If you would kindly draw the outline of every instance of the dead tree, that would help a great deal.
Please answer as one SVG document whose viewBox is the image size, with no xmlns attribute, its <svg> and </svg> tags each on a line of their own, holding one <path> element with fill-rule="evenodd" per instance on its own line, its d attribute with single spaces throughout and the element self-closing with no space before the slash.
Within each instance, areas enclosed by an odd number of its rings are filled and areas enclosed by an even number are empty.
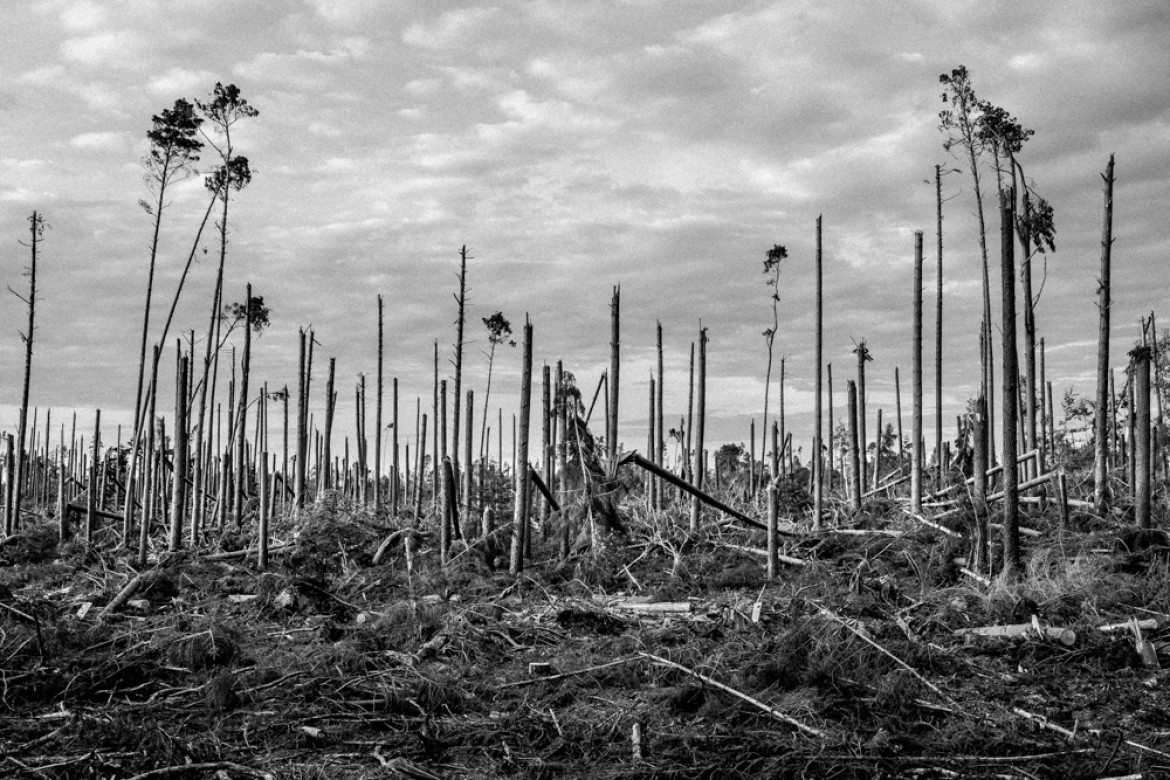
<svg viewBox="0 0 1170 780">
<path fill-rule="evenodd" d="M 1111 290 L 1110 286 L 1114 168 L 1114 156 L 1110 155 L 1104 176 L 1104 219 L 1102 233 L 1100 275 L 1098 281 L 1098 298 L 1099 318 L 1095 430 L 1094 502 L 1098 513 L 1105 513 L 1110 499 L 1108 484 L 1109 429 L 1107 425 L 1106 411 L 1109 407 L 1109 393 L 1107 384 L 1109 377 L 1109 353 Z"/>
<path fill-rule="evenodd" d="M 1151 410 L 1150 383 L 1152 351 L 1148 345 L 1142 345 L 1129 352 L 1133 362 L 1132 382 L 1134 387 L 1135 424 L 1134 437 L 1135 446 L 1134 481 L 1135 522 L 1139 528 L 1146 529 L 1151 528 Z"/>
<path fill-rule="evenodd" d="M 923 231 L 915 231 L 914 236 L 913 334 L 912 351 L 912 443 L 911 482 L 911 512 L 917 514 L 922 512 L 922 502 L 923 440 L 922 436 L 923 418 L 922 373 L 922 307 Z"/>
<path fill-rule="evenodd" d="M 39 245 L 46 227 L 42 215 L 35 211 L 29 216 L 30 234 L 30 263 L 26 271 L 29 281 L 29 291 L 26 298 L 8 287 L 9 291 L 27 306 L 27 330 L 20 334 L 25 346 L 25 362 L 15 455 L 15 473 L 8 492 L 9 500 L 5 515 L 5 534 L 10 535 L 19 529 L 23 486 L 26 471 L 25 448 L 28 437 L 27 426 L 35 325 L 35 307 L 37 292 L 37 265 Z"/>
<path fill-rule="evenodd" d="M 815 289 L 816 302 L 815 307 L 815 357 L 814 424 L 812 462 L 813 496 L 813 508 L 812 529 L 820 530 L 822 521 L 823 503 L 822 412 L 823 320 L 823 266 L 822 243 L 822 217 L 818 215 L 816 222 L 815 272 L 816 276 Z"/>
<path fill-rule="evenodd" d="M 1018 363 L 1016 343 L 1016 314 L 1013 224 L 1015 216 L 1012 201 L 1006 192 L 1001 198 L 1001 226 L 1002 328 L 1002 372 L 1003 394 L 1002 414 L 1003 512 L 1004 556 L 1003 565 L 1005 577 L 1010 580 L 1018 577 L 1021 572 L 1019 537 L 1018 471 L 1015 466 L 1017 454 Z"/>
<path fill-rule="evenodd" d="M 520 410 L 519 431 L 516 444 L 517 450 L 514 465 L 515 499 L 513 519 L 513 530 L 509 571 L 515 577 L 523 570 L 524 562 L 523 557 L 529 521 L 528 517 L 530 486 L 528 462 L 532 378 L 533 326 L 526 316 L 523 334 L 522 378 L 520 394 Z"/>
</svg>

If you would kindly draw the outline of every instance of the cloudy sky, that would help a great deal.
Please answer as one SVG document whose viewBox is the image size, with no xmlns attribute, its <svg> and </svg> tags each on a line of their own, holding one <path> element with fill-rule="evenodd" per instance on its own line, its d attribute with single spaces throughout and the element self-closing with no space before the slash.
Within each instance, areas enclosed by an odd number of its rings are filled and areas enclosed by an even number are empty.
<svg viewBox="0 0 1170 780">
<path fill-rule="evenodd" d="M 376 295 L 386 296 L 387 375 L 400 377 L 403 414 L 430 396 L 433 341 L 450 357 L 459 248 L 470 248 L 468 381 L 482 399 L 487 345 L 480 319 L 500 309 L 517 326 L 532 317 L 537 362 L 562 360 L 592 390 L 608 357 L 610 289 L 622 285 L 623 440 L 642 448 L 656 319 L 666 331 L 668 420 L 685 414 L 687 355 L 701 323 L 709 329 L 709 441 L 742 441 L 763 404 L 769 295 L 762 272 L 765 250 L 785 244 L 777 355 L 787 357 L 789 418 L 802 431 L 811 421 L 814 222 L 824 215 L 826 359 L 833 363 L 839 414 L 855 341 L 868 340 L 870 409 L 892 413 L 894 367 L 901 368 L 904 407 L 909 405 L 913 230 L 927 231 L 927 296 L 934 290 L 934 166 L 961 167 L 941 146 L 939 74 L 966 64 L 979 95 L 1006 108 L 1036 133 L 1021 156 L 1031 178 L 1056 209 L 1058 251 L 1049 259 L 1037 316 L 1054 387 L 1092 393 L 1103 171 L 1110 152 L 1117 155 L 1114 364 L 1138 335 L 1137 319 L 1165 302 L 1170 168 L 1170 7 L 1164 2 L 706 2 L 541 0 L 479 4 L 319 0 L 243 3 L 230 0 L 11 0 L 0 5 L 0 275 L 18 291 L 25 285 L 27 215 L 37 208 L 51 227 L 42 243 L 33 404 L 81 411 L 84 427 L 97 406 L 111 425 L 131 417 L 151 222 L 137 201 L 150 198 L 141 166 L 151 116 L 180 98 L 205 98 L 216 81 L 235 84 L 261 115 L 236 126 L 237 150 L 251 160 L 256 179 L 232 203 L 227 300 L 242 300 L 248 281 L 272 308 L 272 327 L 255 345 L 255 381 L 294 384 L 298 326 L 317 330 L 319 358 L 337 357 L 341 432 L 352 430 L 352 383 L 376 366 Z M 973 194 L 966 173 L 945 175 L 946 428 L 975 388 L 980 285 Z M 174 190 L 163 228 L 154 323 L 164 315 L 206 201 L 195 177 Z M 0 312 L 0 413 L 10 429 L 20 394 L 22 303 L 9 295 Z M 214 279 L 214 245 L 206 238 L 175 323 L 202 338 Z M 492 405 L 513 409 L 519 383 L 519 349 L 499 354 Z"/>
</svg>

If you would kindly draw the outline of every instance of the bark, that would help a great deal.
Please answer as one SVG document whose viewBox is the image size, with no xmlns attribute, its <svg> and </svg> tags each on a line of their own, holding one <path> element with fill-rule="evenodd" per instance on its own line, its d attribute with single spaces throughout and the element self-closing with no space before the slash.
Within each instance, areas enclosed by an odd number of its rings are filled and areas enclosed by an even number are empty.
<svg viewBox="0 0 1170 780">
<path fill-rule="evenodd" d="M 1151 528 L 1151 401 L 1150 368 L 1152 356 L 1150 346 L 1139 346 L 1131 352 L 1134 368 L 1133 376 L 1136 426 L 1134 433 L 1135 449 L 1134 486 L 1135 521 L 1139 528 L 1146 529 Z"/>
<path fill-rule="evenodd" d="M 618 421 L 619 417 L 620 359 L 620 286 L 613 288 L 611 307 L 611 343 L 610 366 L 608 384 L 607 441 L 609 464 L 615 464 L 619 450 L 618 440 L 619 430 Z"/>
<path fill-rule="evenodd" d="M 1002 256 L 1001 260 L 1002 302 L 1002 379 L 1003 387 L 1002 432 L 1003 492 L 1004 575 L 1009 580 L 1018 578 L 1021 573 L 1019 537 L 1018 469 L 1014 467 L 1017 450 L 1016 438 L 1018 406 L 1017 384 L 1019 375 L 1016 347 L 1016 315 L 1013 225 L 1014 221 L 1013 205 L 1006 193 L 1001 199 L 1001 236 Z"/>
<path fill-rule="evenodd" d="M 172 490 L 170 535 L 168 550 L 173 551 L 181 550 L 184 521 L 186 477 L 188 462 L 187 421 L 187 369 L 189 358 L 185 355 L 180 358 L 176 379 L 174 441 L 172 461 Z"/>
<path fill-rule="evenodd" d="M 822 242 L 822 217 L 818 216 L 816 222 L 816 239 L 815 262 L 816 274 L 815 293 L 816 297 L 815 354 L 814 426 L 811 476 L 813 481 L 813 513 L 812 526 L 813 530 L 820 530 L 822 522 L 823 502 L 823 493 L 822 424 L 822 394 L 823 336 L 823 265 Z"/>
<path fill-rule="evenodd" d="M 938 459 L 938 469 L 937 484 L 940 488 L 944 485 L 946 465 L 942 456 L 943 446 L 942 389 L 943 347 L 943 220 L 941 186 L 941 165 L 935 165 L 937 242 L 936 295 L 936 315 L 935 344 L 936 348 L 935 373 L 935 418 L 936 422 L 935 441 L 935 449 Z"/>
<path fill-rule="evenodd" d="M 701 491 L 704 486 L 705 471 L 703 457 L 705 426 L 706 366 L 706 346 L 707 340 L 706 329 L 700 326 L 696 391 L 694 473 L 692 484 Z M 692 502 L 690 518 L 690 534 L 697 534 L 700 526 L 700 500 L 696 497 Z"/>
<path fill-rule="evenodd" d="M 35 308 L 37 292 L 37 266 L 39 242 L 43 231 L 43 218 L 35 210 L 30 217 L 30 264 L 28 268 L 29 286 L 28 298 L 24 300 L 27 310 L 27 330 L 21 335 L 25 345 L 25 359 L 15 456 L 15 473 L 9 489 L 9 505 L 6 512 L 5 535 L 11 535 L 20 529 L 22 494 L 26 471 L 25 449 L 28 438 L 27 427 L 35 326 Z"/>
<path fill-rule="evenodd" d="M 1098 301 L 1099 317 L 1095 422 L 1095 442 L 1094 499 L 1096 510 L 1099 514 L 1106 513 L 1110 499 L 1108 484 L 1108 430 L 1105 412 L 1109 405 L 1108 389 L 1111 294 L 1110 282 L 1111 264 L 1114 167 L 1114 156 L 1110 155 L 1104 176 L 1104 218 L 1101 243 L 1100 274 L 1098 280 Z"/>
<path fill-rule="evenodd" d="M 331 444 L 336 404 L 335 377 L 336 359 L 330 356 L 326 388 L 326 403 L 325 426 L 323 445 L 323 462 L 324 474 L 323 485 L 325 490 L 332 490 L 334 486 L 334 478 L 332 466 L 332 453 Z"/>
<path fill-rule="evenodd" d="M 849 491 L 850 505 L 853 512 L 859 512 L 861 508 L 862 484 L 858 418 L 858 394 L 855 380 L 847 380 L 848 404 L 849 452 L 850 465 L 849 472 L 850 487 Z"/>
<path fill-rule="evenodd" d="M 379 517 L 383 514 L 384 504 L 381 486 L 382 466 L 383 412 L 384 380 L 384 304 L 382 295 L 377 295 L 378 312 L 376 401 L 374 443 L 374 506 L 375 516 Z"/>
<path fill-rule="evenodd" d="M 451 436 L 451 454 L 454 482 L 457 492 L 459 487 L 460 466 L 459 449 L 461 410 L 463 355 L 466 304 L 466 273 L 468 256 L 466 244 L 460 250 L 459 294 L 456 298 L 458 309 L 454 367 L 455 373 L 453 391 L 452 425 Z M 466 466 L 470 469 L 470 463 Z"/>
<path fill-rule="evenodd" d="M 912 451 L 911 474 L 911 513 L 922 514 L 922 501 L 923 441 L 922 437 L 923 417 L 922 374 L 922 311 L 923 235 L 922 231 L 916 231 L 914 236 L 913 338 L 912 347 Z"/>
<path fill-rule="evenodd" d="M 520 410 L 519 431 L 516 443 L 517 450 L 513 471 L 515 490 L 515 498 L 513 518 L 513 530 L 509 572 L 516 577 L 523 570 L 524 564 L 523 554 L 525 538 L 527 533 L 530 486 L 528 460 L 529 431 L 532 377 L 533 327 L 526 317 L 523 334 L 522 379 L 520 393 Z"/>
</svg>

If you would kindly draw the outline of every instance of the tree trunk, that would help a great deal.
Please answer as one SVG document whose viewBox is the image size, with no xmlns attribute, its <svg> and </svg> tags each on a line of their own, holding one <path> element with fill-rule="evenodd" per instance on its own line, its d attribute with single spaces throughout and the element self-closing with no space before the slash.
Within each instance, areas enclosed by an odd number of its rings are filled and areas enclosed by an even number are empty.
<svg viewBox="0 0 1170 780">
<path fill-rule="evenodd" d="M 306 402 L 307 398 L 306 365 L 306 332 L 300 328 L 299 333 L 298 381 L 298 399 L 296 429 L 296 461 L 294 465 L 295 474 L 294 481 L 294 501 L 295 507 L 298 511 L 304 508 L 306 499 L 305 492 L 306 471 L 305 466 L 307 443 L 307 434 L 305 430 L 307 423 Z"/>
<path fill-rule="evenodd" d="M 976 398 L 973 420 L 973 459 L 975 531 L 973 542 L 973 570 L 981 574 L 986 573 L 989 562 L 988 549 L 989 537 L 989 526 L 986 473 L 989 467 L 987 450 L 988 444 L 985 431 L 986 413 L 986 405 L 983 396 Z"/>
<path fill-rule="evenodd" d="M 828 425 L 827 446 L 827 480 L 824 486 L 831 492 L 834 486 L 834 476 L 835 448 L 841 446 L 835 441 L 834 416 L 834 398 L 832 368 L 832 364 L 828 362 L 826 366 L 827 390 L 827 421 Z M 841 460 L 843 472 L 844 456 Z M 845 485 L 843 481 L 843 490 Z"/>
<path fill-rule="evenodd" d="M 457 328 L 455 348 L 453 397 L 451 441 L 451 455 L 454 484 L 457 492 L 461 483 L 459 478 L 461 473 L 460 469 L 459 446 L 461 411 L 463 355 L 466 303 L 466 275 L 468 255 L 466 245 L 462 245 L 460 252 L 459 294 L 457 298 L 458 312 L 456 324 Z M 469 460 L 467 468 L 471 468 Z"/>
<path fill-rule="evenodd" d="M 607 444 L 608 462 L 611 468 L 616 463 L 619 446 L 618 440 L 619 430 L 618 420 L 619 416 L 620 338 L 620 286 L 613 288 L 611 307 L 611 343 L 610 368 L 608 376 L 608 389 Z"/>
<path fill-rule="evenodd" d="M 384 378 L 384 307 L 382 295 L 377 295 L 378 313 L 378 331 L 376 403 L 374 441 L 374 509 L 376 517 L 381 517 L 384 510 L 384 504 L 381 486 L 382 466 L 383 412 Z"/>
<path fill-rule="evenodd" d="M 941 488 L 945 483 L 945 464 L 942 457 L 943 441 L 942 392 L 943 340 L 943 218 L 941 187 L 941 165 L 935 165 L 937 242 L 936 297 L 936 323 L 935 398 L 935 418 L 936 422 L 935 441 L 935 449 L 938 454 L 938 468 L 937 485 Z"/>
<path fill-rule="evenodd" d="M 241 370 L 241 387 L 238 405 L 236 440 L 237 446 L 234 500 L 234 509 L 233 514 L 237 530 L 241 530 L 243 525 L 244 501 L 247 484 L 248 467 L 246 457 L 246 429 L 250 368 L 252 320 L 252 287 L 250 283 L 246 287 L 244 349 Z M 180 434 L 176 431 L 176 442 Z"/>
<path fill-rule="evenodd" d="M 858 392 L 855 380 L 847 380 L 848 407 L 849 447 L 849 456 L 850 462 L 849 475 L 850 485 L 849 494 L 851 510 L 855 513 L 860 511 L 862 499 L 862 480 L 858 417 Z"/>
<path fill-rule="evenodd" d="M 822 217 L 818 216 L 816 222 L 815 264 L 816 272 L 815 294 L 816 298 L 815 315 L 816 319 L 815 332 L 815 357 L 814 422 L 813 449 L 811 461 L 811 474 L 813 482 L 813 513 L 812 526 L 813 530 L 820 530 L 822 522 L 823 502 L 823 487 L 822 428 L 822 400 L 823 330 L 823 265 L 822 242 Z"/>
<path fill-rule="evenodd" d="M 1001 235 L 1002 257 L 1001 261 L 1002 291 L 1002 380 L 1003 386 L 1002 433 L 1003 493 L 1004 575 L 1009 580 L 1017 579 L 1021 573 L 1019 538 L 1018 473 L 1016 466 L 1017 448 L 1018 365 L 1016 347 L 1016 316 L 1013 227 L 1014 223 L 1013 202 L 1005 194 L 1001 199 Z"/>
<path fill-rule="evenodd" d="M 176 373 L 175 422 L 173 436 L 171 524 L 168 549 L 173 552 L 181 549 L 184 520 L 187 464 L 188 460 L 187 422 L 187 370 L 189 358 L 185 355 L 180 358 L 178 371 Z"/>
<path fill-rule="evenodd" d="M 920 514 L 922 510 L 922 501 L 923 441 L 922 437 L 923 417 L 922 376 L 922 315 L 923 235 L 922 231 L 915 231 L 914 238 L 913 335 L 912 350 L 912 451 L 911 474 L 911 513 Z"/>
<path fill-rule="evenodd" d="M 664 427 L 664 367 L 662 326 L 660 321 L 657 321 L 657 379 L 656 418 L 657 436 L 655 446 L 655 454 L 651 460 L 661 467 L 665 467 L 665 441 L 666 433 Z M 661 479 L 655 479 L 656 493 L 656 506 L 662 509 L 665 505 L 665 485 Z"/>
<path fill-rule="evenodd" d="M 865 384 L 865 363 L 871 360 L 864 338 L 855 350 L 858 360 L 858 378 L 857 382 L 858 404 L 857 410 L 858 416 L 858 444 L 861 452 L 860 469 L 861 485 L 868 484 L 867 474 L 868 470 L 868 444 L 866 420 L 867 414 Z"/>
<path fill-rule="evenodd" d="M 331 444 L 336 403 L 335 378 L 335 367 L 336 361 L 335 357 L 330 357 L 327 377 L 325 427 L 323 445 L 323 459 L 324 477 L 323 481 L 324 489 L 328 491 L 334 489 L 334 477 L 332 471 L 332 451 Z"/>
<path fill-rule="evenodd" d="M 392 468 L 393 474 L 390 485 L 391 489 L 391 514 L 397 518 L 400 504 L 400 491 L 404 481 L 400 478 L 399 439 L 399 395 L 398 378 L 394 377 L 392 383 L 392 423 L 393 427 L 392 440 Z M 469 403 L 469 419 L 471 407 Z"/>
<path fill-rule="evenodd" d="M 22 491 L 26 473 L 26 444 L 28 440 L 27 424 L 35 327 L 35 307 L 37 292 L 37 265 L 39 242 L 43 232 L 43 217 L 34 211 L 29 219 L 30 227 L 30 264 L 28 268 L 29 284 L 29 294 L 25 301 L 28 315 L 26 332 L 21 335 L 25 345 L 25 360 L 15 457 L 15 471 L 14 480 L 10 488 L 10 504 L 6 520 L 5 535 L 11 535 L 20 529 L 21 520 Z"/>
<path fill-rule="evenodd" d="M 519 575 L 524 566 L 523 556 L 525 539 L 527 534 L 530 481 L 528 471 L 528 450 L 532 376 L 533 328 L 526 315 L 523 336 L 522 379 L 520 394 L 520 409 L 519 432 L 516 444 L 517 449 L 513 471 L 515 490 L 512 539 L 509 572 L 514 576 Z"/>
<path fill-rule="evenodd" d="M 698 490 L 703 490 L 705 473 L 703 457 L 705 426 L 706 347 L 707 340 L 706 329 L 700 326 L 697 377 L 695 419 L 695 432 L 694 473 L 692 483 Z M 696 497 L 692 502 L 690 520 L 690 531 L 693 536 L 698 533 L 700 526 L 700 500 Z"/>
<path fill-rule="evenodd" d="M 1150 346 L 1139 346 L 1131 352 L 1134 368 L 1133 375 L 1136 429 L 1134 433 L 1135 448 L 1134 487 L 1135 521 L 1139 528 L 1146 529 L 1151 528 L 1151 409 L 1150 366 L 1152 355 Z"/>
<path fill-rule="evenodd" d="M 1097 513 L 1105 514 L 1111 497 L 1108 488 L 1108 434 L 1107 419 L 1104 411 L 1110 406 L 1107 385 L 1109 370 L 1109 353 L 1111 294 L 1111 259 L 1114 169 L 1114 156 L 1110 155 L 1104 176 L 1104 217 L 1101 244 L 1100 275 L 1098 279 L 1098 297 L 1099 319 L 1095 421 L 1095 440 L 1094 501 Z"/>
</svg>

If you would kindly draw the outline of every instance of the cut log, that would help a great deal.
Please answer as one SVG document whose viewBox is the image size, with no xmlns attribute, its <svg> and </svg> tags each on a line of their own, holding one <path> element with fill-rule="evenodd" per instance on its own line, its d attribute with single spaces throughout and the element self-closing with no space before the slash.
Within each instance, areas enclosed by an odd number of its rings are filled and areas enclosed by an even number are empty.
<svg viewBox="0 0 1170 780">
<path fill-rule="evenodd" d="M 1026 623 L 957 629 L 953 632 L 957 636 L 974 636 L 1016 638 L 1020 639 L 1041 637 L 1047 639 L 1057 641 L 1068 648 L 1076 643 L 1076 633 L 1072 629 L 1056 627 L 1041 627 L 1037 633 L 1038 622 L 1032 622 Z"/>
<path fill-rule="evenodd" d="M 632 612 L 636 614 L 690 614 L 693 610 L 693 605 L 690 601 L 676 602 L 644 602 L 632 600 L 623 600 L 611 604 L 611 608 Z"/>
</svg>

